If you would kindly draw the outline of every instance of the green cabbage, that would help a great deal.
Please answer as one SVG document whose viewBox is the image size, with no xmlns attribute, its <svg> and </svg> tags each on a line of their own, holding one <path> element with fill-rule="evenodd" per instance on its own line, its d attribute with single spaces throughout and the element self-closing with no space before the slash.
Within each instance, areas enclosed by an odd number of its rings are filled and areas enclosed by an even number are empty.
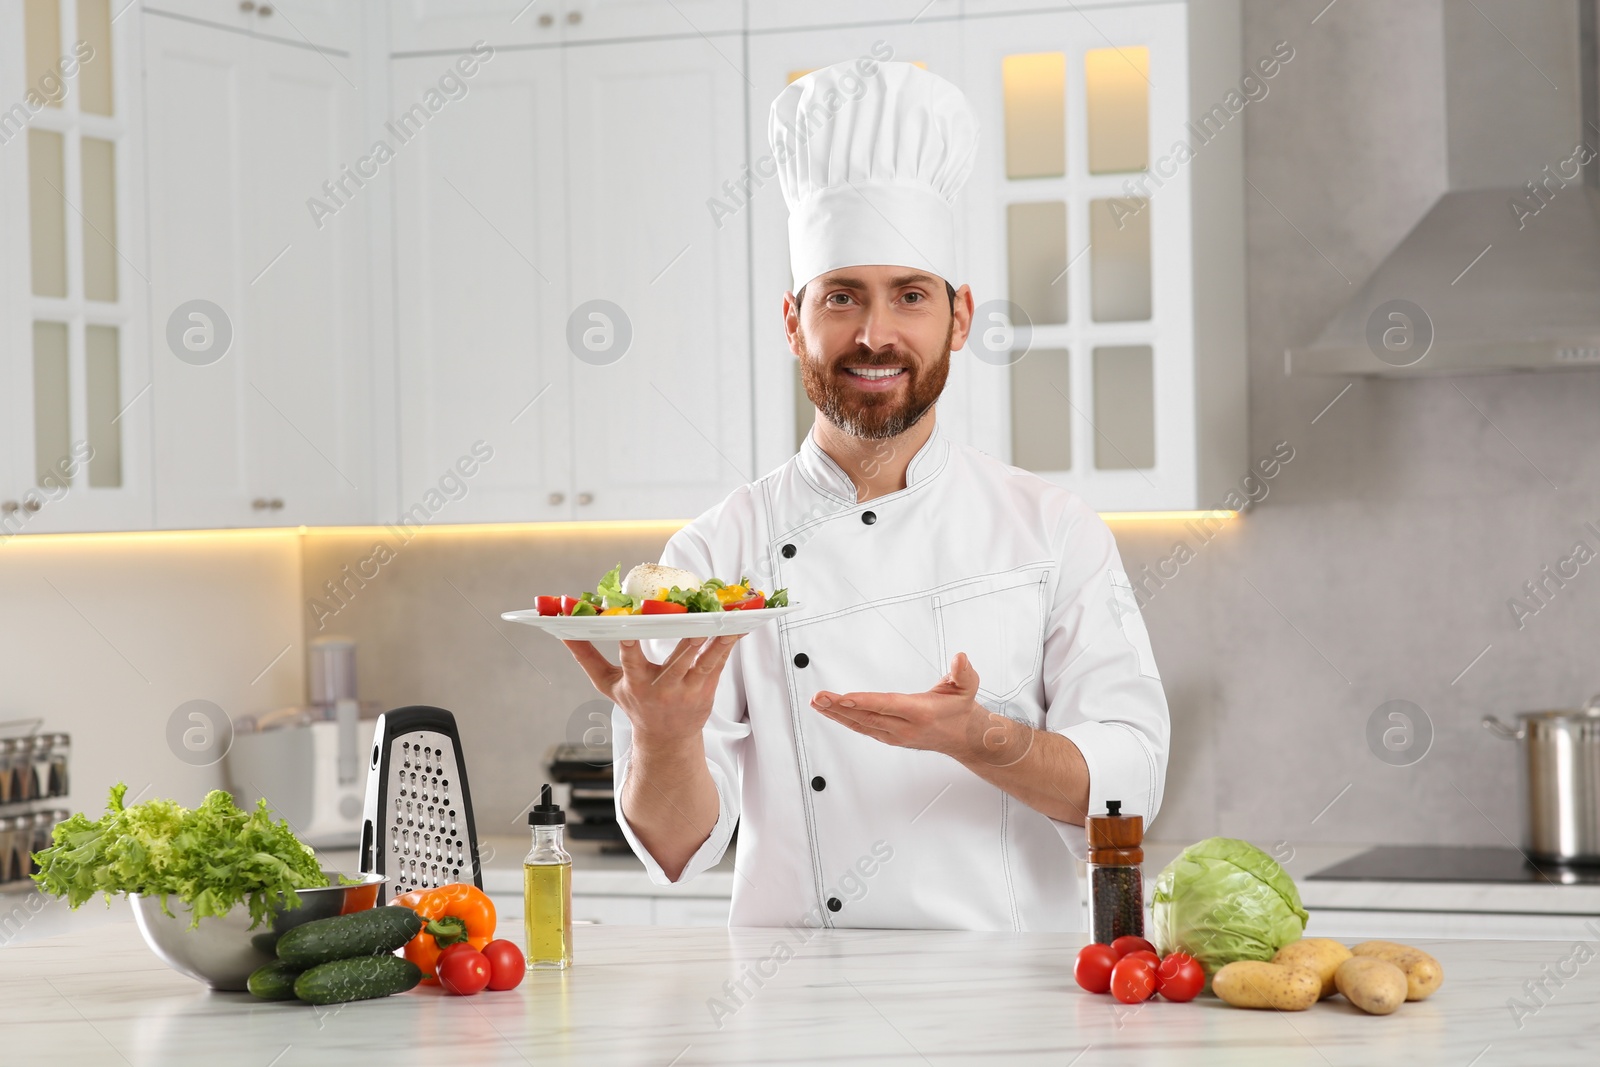
<svg viewBox="0 0 1600 1067">
<path fill-rule="evenodd" d="M 1152 904 L 1153 939 L 1162 955 L 1181 950 L 1201 962 L 1208 979 L 1225 964 L 1238 960 L 1270 961 L 1280 947 L 1301 938 L 1308 916 L 1292 878 L 1265 852 L 1243 840 L 1213 837 L 1189 846 L 1162 871 L 1156 881 Z"/>
</svg>

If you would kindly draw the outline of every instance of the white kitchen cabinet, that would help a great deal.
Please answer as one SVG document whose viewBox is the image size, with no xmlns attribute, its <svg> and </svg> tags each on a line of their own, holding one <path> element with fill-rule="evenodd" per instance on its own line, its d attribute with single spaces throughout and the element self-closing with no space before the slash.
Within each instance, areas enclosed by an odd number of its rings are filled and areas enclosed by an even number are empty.
<svg viewBox="0 0 1600 1067">
<path fill-rule="evenodd" d="M 399 55 L 463 49 L 480 40 L 494 47 L 524 47 L 604 40 L 674 37 L 693 38 L 709 44 L 709 39 L 725 38 L 714 43 L 732 63 L 738 61 L 744 17 L 740 0 L 597 0 L 410 0 L 393 8 L 392 50 Z"/>
<path fill-rule="evenodd" d="M 865 4 L 857 0 L 814 0 L 808 3 L 793 3 L 786 0 L 749 0 L 747 18 L 750 32 L 810 30 L 836 30 L 849 27 L 877 26 L 879 34 L 898 43 L 906 27 L 927 25 L 958 18 L 965 0 L 876 0 Z"/>
<path fill-rule="evenodd" d="M 1222 108 L 1240 76 L 1238 7 L 1232 2 L 1171 3 L 964 18 L 962 86 L 978 112 L 982 140 L 963 202 L 967 220 L 966 266 L 979 312 L 962 358 L 969 407 L 972 444 L 1072 489 L 1100 511 L 1218 508 L 1245 468 L 1242 106 Z M 1193 131 L 1190 118 L 1210 115 L 1214 103 L 1221 114 L 1209 136 Z"/>
<path fill-rule="evenodd" d="M 561 57 L 559 51 L 500 51 L 476 69 L 464 98 L 451 102 L 397 148 L 394 163 L 400 480 L 402 521 L 470 522 L 570 519 L 571 356 L 565 346 L 567 221 L 562 154 Z M 451 70 L 454 57 L 417 57 L 393 62 L 393 113 L 405 113 Z M 478 440 L 494 451 L 457 500 L 428 497 Z"/>
<path fill-rule="evenodd" d="M 358 126 L 361 113 L 351 60 L 151 13 L 144 18 L 149 156 L 150 255 L 157 522 L 163 528 L 362 523 L 372 521 L 371 359 L 366 337 L 366 202 L 357 168 L 369 171 Z"/>
<path fill-rule="evenodd" d="M 808 430 L 814 412 L 800 387 L 797 361 L 789 351 L 782 314 L 783 293 L 793 290 L 788 257 L 787 214 L 766 129 L 771 104 L 785 85 L 807 72 L 836 63 L 856 60 L 917 62 L 936 73 L 959 82 L 961 63 L 959 24 L 949 21 L 923 21 L 894 27 L 874 26 L 753 34 L 749 38 L 748 133 L 752 176 L 744 181 L 753 193 L 736 197 L 723 192 L 721 198 L 740 219 L 750 213 L 753 340 L 751 368 L 759 411 L 755 432 L 756 470 L 762 474 L 789 459 Z M 942 423 L 960 440 L 968 436 L 960 359 L 953 361 L 951 380 L 938 412 Z"/>
<path fill-rule="evenodd" d="M 143 13 L 166 15 L 189 21 L 205 23 L 234 32 L 280 42 L 293 47 L 304 47 L 337 55 L 348 55 L 357 51 L 362 31 L 362 14 L 366 4 L 344 0 L 144 0 L 141 6 Z"/>
<path fill-rule="evenodd" d="M 611 925 L 656 925 L 654 907 L 659 901 L 648 896 L 606 895 L 585 895 L 572 896 L 572 916 L 575 921 Z"/>
<path fill-rule="evenodd" d="M 0 159 L 0 539 L 18 533 L 147 528 L 152 522 L 146 322 L 145 239 L 138 178 L 143 165 L 137 19 L 116 23 L 107 0 L 58 0 L 0 7 Z"/>
<path fill-rule="evenodd" d="M 575 420 L 572 485 L 579 519 L 692 518 L 756 476 L 751 461 L 752 394 L 750 389 L 747 244 L 743 227 L 709 209 L 724 182 L 737 181 L 745 160 L 742 77 L 698 37 L 569 49 L 565 90 L 569 234 L 568 307 L 562 350 L 570 365 Z M 588 336 L 608 342 L 590 350 Z M 632 333 L 624 350 L 622 331 Z"/>
<path fill-rule="evenodd" d="M 741 226 L 719 226 L 705 203 L 744 163 L 740 75 L 697 38 L 583 46 L 579 57 L 564 50 L 497 50 L 470 81 L 467 94 L 437 115 L 395 162 L 403 508 L 418 500 L 473 441 L 484 440 L 496 450 L 461 500 L 449 503 L 447 522 L 691 517 L 751 477 L 745 238 Z M 444 56 L 396 60 L 393 94 L 397 113 L 436 79 Z"/>
</svg>

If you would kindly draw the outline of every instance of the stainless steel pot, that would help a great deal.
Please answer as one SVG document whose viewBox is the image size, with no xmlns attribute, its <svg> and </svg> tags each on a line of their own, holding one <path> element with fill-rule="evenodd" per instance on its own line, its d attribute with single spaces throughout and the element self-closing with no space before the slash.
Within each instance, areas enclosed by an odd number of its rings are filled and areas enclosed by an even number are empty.
<svg viewBox="0 0 1600 1067">
<path fill-rule="evenodd" d="M 1532 859 L 1560 863 L 1600 864 L 1600 695 L 1595 696 L 1584 709 L 1527 712 L 1519 714 L 1514 727 L 1492 715 L 1484 717 L 1483 726 L 1500 738 L 1521 742 L 1520 774 L 1525 803 L 1524 848 Z"/>
</svg>

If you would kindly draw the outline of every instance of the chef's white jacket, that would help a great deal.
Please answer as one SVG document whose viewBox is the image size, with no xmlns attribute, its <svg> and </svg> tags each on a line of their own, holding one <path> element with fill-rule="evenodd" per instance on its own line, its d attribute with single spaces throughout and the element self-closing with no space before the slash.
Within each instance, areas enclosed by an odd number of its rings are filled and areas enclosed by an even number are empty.
<svg viewBox="0 0 1600 1067">
<path fill-rule="evenodd" d="M 679 876 L 686 881 L 719 862 L 739 825 L 731 924 L 1001 930 L 1082 930 L 1074 856 L 1084 858 L 1084 830 L 1038 813 L 943 754 L 889 746 L 832 722 L 808 706 L 817 690 L 921 693 L 937 683 L 956 652 L 966 652 L 980 678 L 979 701 L 991 710 L 1069 738 L 1082 753 L 1090 774 L 1090 812 L 1105 812 L 1108 799 L 1151 822 L 1160 807 L 1169 741 L 1168 710 L 1149 641 L 1110 529 L 1074 493 L 948 439 L 938 428 L 909 464 L 906 489 L 861 504 L 846 473 L 809 436 L 797 456 L 758 482 L 744 487 L 670 538 L 661 562 L 707 577 L 752 577 L 763 589 L 786 588 L 799 611 L 742 639 L 723 672 L 703 741 L 720 803 L 718 823 Z M 656 884 L 670 881 L 629 827 L 619 802 L 630 767 L 631 728 L 620 708 L 614 714 L 614 772 L 621 828 Z M 659 663 L 673 643 L 646 642 L 646 653 Z"/>
</svg>

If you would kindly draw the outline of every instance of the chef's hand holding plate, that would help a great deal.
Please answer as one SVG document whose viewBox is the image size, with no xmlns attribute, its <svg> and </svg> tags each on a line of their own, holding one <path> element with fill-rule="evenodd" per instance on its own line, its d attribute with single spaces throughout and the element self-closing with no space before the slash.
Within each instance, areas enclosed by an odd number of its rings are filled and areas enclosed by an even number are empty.
<svg viewBox="0 0 1600 1067">
<path fill-rule="evenodd" d="M 1024 758 L 1031 747 L 1034 731 L 1026 725 L 986 710 L 976 699 L 980 678 L 964 653 L 954 655 L 948 673 L 930 690 L 917 694 L 858 692 L 839 694 L 822 691 L 813 696 L 811 707 L 826 717 L 861 734 L 894 746 L 941 752 L 965 764 L 979 763 L 994 767 L 1009 767 Z"/>
<path fill-rule="evenodd" d="M 601 694 L 627 713 L 636 741 L 675 741 L 698 736 L 710 717 L 718 681 L 735 643 L 744 635 L 726 635 L 718 637 L 681 639 L 663 664 L 651 663 L 636 640 L 620 641 L 620 666 L 613 664 L 588 641 L 562 641 Z"/>
</svg>

